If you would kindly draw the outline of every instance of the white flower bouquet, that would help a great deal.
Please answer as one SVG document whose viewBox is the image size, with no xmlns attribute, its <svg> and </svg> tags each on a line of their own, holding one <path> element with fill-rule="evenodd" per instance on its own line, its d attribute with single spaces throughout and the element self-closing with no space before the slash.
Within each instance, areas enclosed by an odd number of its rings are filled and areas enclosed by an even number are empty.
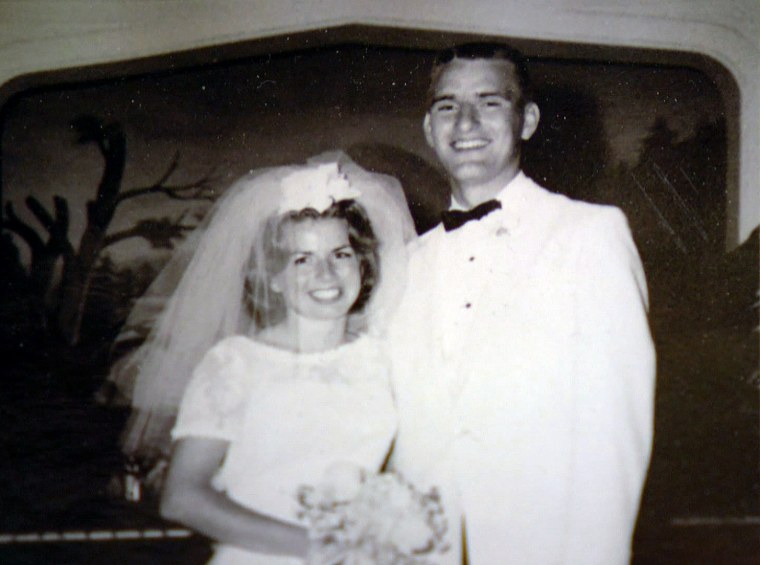
<svg viewBox="0 0 760 565">
<path fill-rule="evenodd" d="M 300 516 L 309 527 L 312 549 L 306 563 L 310 565 L 433 565 L 435 556 L 448 550 L 444 538 L 447 528 L 439 495 L 435 489 L 422 493 L 396 473 L 372 473 L 352 465 L 340 464 L 329 468 L 322 482 L 314 486 L 302 486 L 298 492 Z"/>
</svg>

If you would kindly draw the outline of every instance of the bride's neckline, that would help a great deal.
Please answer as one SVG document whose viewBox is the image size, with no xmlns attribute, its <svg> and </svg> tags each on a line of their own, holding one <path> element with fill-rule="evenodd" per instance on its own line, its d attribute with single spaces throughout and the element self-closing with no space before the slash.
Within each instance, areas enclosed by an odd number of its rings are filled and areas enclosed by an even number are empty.
<svg viewBox="0 0 760 565">
<path fill-rule="evenodd" d="M 300 351 L 286 347 L 272 341 L 261 339 L 260 334 L 249 335 L 245 335 L 248 341 L 260 348 L 280 354 L 291 356 L 306 357 L 319 357 L 330 356 L 363 341 L 367 337 L 363 334 L 346 333 L 346 340 L 334 347 L 320 350 L 310 351 Z"/>
</svg>

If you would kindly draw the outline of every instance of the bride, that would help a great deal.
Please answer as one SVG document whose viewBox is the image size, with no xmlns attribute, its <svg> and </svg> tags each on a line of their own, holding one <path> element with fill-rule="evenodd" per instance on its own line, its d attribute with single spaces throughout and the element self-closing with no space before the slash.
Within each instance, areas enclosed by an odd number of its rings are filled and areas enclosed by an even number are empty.
<svg viewBox="0 0 760 565">
<path fill-rule="evenodd" d="M 164 422 L 180 407 L 172 433 L 174 447 L 161 501 L 161 513 L 218 541 L 212 564 L 301 564 L 308 551 L 308 534 L 298 518 L 297 490 L 300 485 L 316 482 L 328 467 L 340 460 L 379 471 L 388 453 L 396 425 L 387 364 L 378 336 L 404 281 L 404 245 L 415 233 L 400 187 L 392 178 L 370 173 L 345 161 L 274 168 L 246 176 L 227 192 L 194 242 L 196 249 L 154 332 L 137 357 L 141 360 L 133 398 L 135 413 L 127 436 L 134 450 L 159 449 Z"/>
</svg>

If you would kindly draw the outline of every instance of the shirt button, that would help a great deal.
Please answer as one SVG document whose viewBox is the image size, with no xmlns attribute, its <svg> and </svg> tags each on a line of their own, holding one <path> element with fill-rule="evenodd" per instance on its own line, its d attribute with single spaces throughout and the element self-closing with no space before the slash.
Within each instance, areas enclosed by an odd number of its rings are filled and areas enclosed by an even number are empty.
<svg viewBox="0 0 760 565">
<path fill-rule="evenodd" d="M 461 425 L 456 427 L 454 431 L 455 435 L 461 437 L 471 437 L 474 435 L 472 430 L 469 426 Z"/>
</svg>

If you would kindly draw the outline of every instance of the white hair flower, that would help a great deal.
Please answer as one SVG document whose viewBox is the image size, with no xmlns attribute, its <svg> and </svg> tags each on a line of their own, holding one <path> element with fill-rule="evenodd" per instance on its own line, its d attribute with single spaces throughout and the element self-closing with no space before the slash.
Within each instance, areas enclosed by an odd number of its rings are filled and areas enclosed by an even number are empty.
<svg viewBox="0 0 760 565">
<path fill-rule="evenodd" d="M 282 199 L 278 212 L 283 213 L 291 211 L 297 211 L 307 208 L 312 208 L 318 212 L 323 212 L 337 201 L 357 198 L 361 194 L 356 188 L 352 187 L 346 175 L 341 172 L 336 162 L 309 167 L 296 171 L 286 176 L 282 181 Z"/>
</svg>

